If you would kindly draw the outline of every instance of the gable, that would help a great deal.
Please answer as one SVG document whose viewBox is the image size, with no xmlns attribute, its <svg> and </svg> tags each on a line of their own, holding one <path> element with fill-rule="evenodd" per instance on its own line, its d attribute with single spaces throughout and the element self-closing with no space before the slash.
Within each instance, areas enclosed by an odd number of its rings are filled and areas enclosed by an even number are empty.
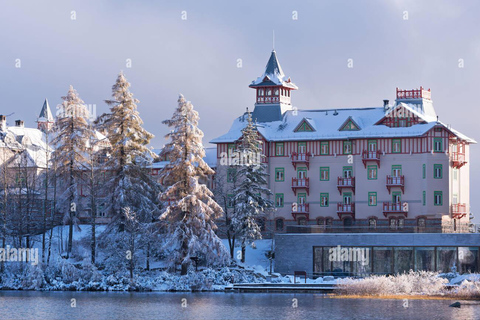
<svg viewBox="0 0 480 320">
<path fill-rule="evenodd" d="M 360 130 L 360 128 L 351 117 L 348 117 L 346 121 L 342 124 L 338 130 L 341 131 L 356 131 Z"/>
<path fill-rule="evenodd" d="M 297 126 L 294 130 L 294 132 L 314 132 L 315 130 L 312 124 L 305 118 L 302 119 L 302 120 Z"/>
<path fill-rule="evenodd" d="M 385 125 L 389 127 L 409 127 L 413 125 L 423 123 L 428 123 L 423 119 L 415 112 L 411 110 L 404 105 L 400 103 L 374 125 Z"/>
</svg>

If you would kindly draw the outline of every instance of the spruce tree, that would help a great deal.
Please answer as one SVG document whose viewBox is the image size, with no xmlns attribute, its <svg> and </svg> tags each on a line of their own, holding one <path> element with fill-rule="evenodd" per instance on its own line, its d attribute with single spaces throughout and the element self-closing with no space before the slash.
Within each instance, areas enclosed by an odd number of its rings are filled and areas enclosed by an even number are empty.
<svg viewBox="0 0 480 320">
<path fill-rule="evenodd" d="M 179 263 L 182 267 L 182 274 L 186 274 L 192 257 L 204 257 L 209 264 L 224 264 L 229 257 L 226 249 L 215 232 L 217 226 L 215 222 L 222 214 L 223 210 L 213 199 L 213 193 L 199 180 L 215 173 L 204 161 L 205 151 L 202 143 L 203 133 L 198 127 L 199 116 L 190 102 L 187 102 L 181 94 L 178 100 L 178 106 L 170 120 L 162 121 L 173 129 L 165 137 L 171 140 L 161 151 L 160 156 L 165 157 L 169 162 L 160 173 L 160 180 L 161 184 L 168 187 L 161 195 L 162 200 L 173 199 L 173 203 L 166 209 L 161 218 L 167 221 L 169 237 L 166 245 L 172 249 L 171 264 Z"/>
<path fill-rule="evenodd" d="M 157 157 L 146 147 L 154 136 L 143 128 L 143 122 L 137 110 L 138 101 L 129 90 L 130 84 L 121 71 L 112 89 L 112 99 L 105 101 L 110 107 L 110 112 L 102 115 L 96 120 L 97 129 L 105 133 L 111 145 L 105 166 L 105 170 L 109 173 L 107 180 L 107 187 L 110 192 L 111 201 L 107 201 L 106 211 L 111 213 L 112 225 L 117 225 L 123 221 L 122 208 L 128 207 L 138 215 L 142 221 L 150 217 L 152 212 L 156 212 L 158 206 L 156 201 L 159 190 L 157 182 L 151 177 L 150 170 L 151 159 Z"/>
<path fill-rule="evenodd" d="M 53 159 L 58 177 L 63 183 L 65 187 L 59 198 L 58 209 L 65 213 L 64 219 L 64 223 L 68 223 L 69 227 L 67 259 L 72 252 L 74 226 L 78 223 L 78 218 L 76 214 L 79 202 L 78 187 L 86 157 L 88 142 L 91 137 L 94 133 L 88 124 L 90 117 L 89 113 L 85 105 L 74 88 L 71 85 L 66 96 L 62 97 L 63 100 L 61 112 L 57 116 L 55 124 L 55 137 L 53 141 L 55 148 Z"/>
<path fill-rule="evenodd" d="M 269 211 L 273 209 L 273 202 L 266 197 L 273 193 L 266 187 L 268 174 L 265 167 L 261 160 L 263 156 L 261 146 L 262 142 L 259 138 L 257 129 L 252 121 L 251 114 L 247 111 L 248 122 L 246 127 L 242 131 L 242 136 L 240 144 L 235 153 L 238 161 L 236 176 L 238 186 L 234 191 L 234 198 L 233 200 L 235 208 L 231 223 L 236 231 L 236 233 L 241 240 L 242 252 L 242 257 L 241 261 L 245 263 L 245 249 L 247 244 L 251 244 L 255 240 L 262 238 L 261 229 L 258 223 L 258 219 L 263 218 Z"/>
</svg>

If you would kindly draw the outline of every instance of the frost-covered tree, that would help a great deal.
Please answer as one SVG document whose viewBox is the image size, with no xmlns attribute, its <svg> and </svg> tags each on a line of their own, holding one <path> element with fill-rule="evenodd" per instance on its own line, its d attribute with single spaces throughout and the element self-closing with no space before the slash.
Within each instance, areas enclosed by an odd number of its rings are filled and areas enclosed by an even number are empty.
<svg viewBox="0 0 480 320">
<path fill-rule="evenodd" d="M 158 183 L 151 177 L 149 167 L 152 158 L 157 157 L 146 147 L 154 136 L 142 127 L 143 123 L 137 110 L 138 101 L 129 90 L 130 84 L 121 71 L 112 89 L 112 99 L 105 102 L 111 106 L 110 112 L 102 115 L 96 120 L 97 129 L 105 133 L 111 145 L 108 158 L 105 167 L 110 173 L 106 186 L 110 191 L 111 201 L 107 201 L 106 211 L 112 215 L 113 226 L 122 222 L 117 219 L 122 218 L 121 209 L 128 206 L 144 220 L 157 210 L 158 204 L 156 200 L 159 192 Z"/>
<path fill-rule="evenodd" d="M 84 163 L 86 162 L 86 158 L 88 142 L 93 133 L 88 123 L 90 116 L 88 111 L 84 103 L 80 98 L 76 90 L 71 85 L 66 96 L 62 97 L 63 101 L 61 111 L 57 116 L 55 124 L 55 129 L 56 135 L 53 141 L 55 149 L 53 158 L 58 176 L 63 184 L 63 192 L 59 197 L 58 209 L 65 214 L 64 223 L 68 223 L 69 227 L 67 254 L 67 259 L 72 251 L 74 226 L 78 224 L 78 219 L 76 215 L 77 207 L 79 203 L 78 186 L 80 182 Z"/>
<path fill-rule="evenodd" d="M 236 234 L 235 226 L 232 223 L 232 217 L 234 216 L 235 206 L 232 205 L 231 200 L 232 200 L 229 195 L 233 194 L 233 191 L 236 187 L 236 171 L 230 171 L 232 181 L 231 185 L 224 183 L 226 179 L 220 179 L 216 180 L 215 185 L 214 193 L 215 201 L 222 207 L 224 220 L 225 220 L 225 233 L 228 243 L 229 247 L 230 259 L 234 259 L 235 248 Z M 229 167 L 225 170 L 234 169 Z M 218 169 L 217 172 L 218 175 Z"/>
<path fill-rule="evenodd" d="M 261 229 L 257 220 L 273 209 L 273 202 L 266 197 L 273 193 L 266 187 L 268 174 L 265 167 L 261 160 L 262 156 L 261 141 L 258 136 L 258 131 L 252 121 L 251 114 L 247 112 L 248 118 L 247 126 L 242 131 L 242 136 L 240 144 L 235 153 L 238 159 L 238 168 L 236 174 L 238 180 L 237 187 L 234 191 L 234 204 L 235 208 L 231 222 L 235 229 L 236 233 L 241 240 L 242 252 L 242 257 L 241 261 L 245 263 L 245 251 L 246 245 L 252 243 L 254 240 L 262 238 Z"/>
<path fill-rule="evenodd" d="M 209 264 L 222 264 L 229 258 L 226 249 L 215 232 L 217 228 L 215 222 L 222 214 L 222 209 L 212 198 L 213 194 L 206 186 L 198 181 L 215 172 L 204 162 L 205 151 L 202 143 L 203 133 L 198 127 L 199 116 L 190 102 L 187 102 L 181 94 L 178 100 L 178 106 L 170 120 L 162 122 L 172 128 L 171 132 L 167 134 L 166 138 L 171 140 L 161 151 L 160 156 L 166 158 L 169 162 L 160 173 L 160 180 L 161 184 L 168 187 L 161 195 L 162 200 L 170 199 L 174 200 L 161 217 L 169 222 L 169 238 L 166 244 L 172 249 L 171 264 L 180 263 L 182 267 L 182 274 L 186 274 L 192 256 L 204 257 Z"/>
</svg>

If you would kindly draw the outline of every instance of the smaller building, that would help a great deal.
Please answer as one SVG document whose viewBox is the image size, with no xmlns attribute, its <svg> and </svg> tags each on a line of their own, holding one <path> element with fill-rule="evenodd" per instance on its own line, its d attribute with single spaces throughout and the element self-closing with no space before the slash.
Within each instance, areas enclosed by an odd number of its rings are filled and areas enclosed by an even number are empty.
<svg viewBox="0 0 480 320">
<path fill-rule="evenodd" d="M 480 234 L 457 234 L 399 233 L 383 234 L 379 233 L 365 234 L 299 234 L 292 233 L 288 234 L 276 234 L 275 239 L 276 246 L 275 255 L 275 271 L 284 274 L 292 274 L 296 271 L 306 271 L 309 275 L 318 276 L 326 275 L 343 276 L 363 276 L 369 274 L 394 274 L 406 272 L 413 270 L 437 271 L 443 273 L 455 270 L 460 273 L 479 272 L 479 254 Z"/>
</svg>

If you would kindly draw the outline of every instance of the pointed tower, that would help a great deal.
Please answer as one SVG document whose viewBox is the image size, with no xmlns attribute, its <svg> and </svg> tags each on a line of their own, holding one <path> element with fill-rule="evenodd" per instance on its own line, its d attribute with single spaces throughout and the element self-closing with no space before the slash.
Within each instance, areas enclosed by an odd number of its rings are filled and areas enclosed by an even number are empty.
<svg viewBox="0 0 480 320">
<path fill-rule="evenodd" d="M 45 99 L 44 103 L 38 118 L 37 119 L 37 128 L 43 132 L 50 131 L 54 123 L 54 119 L 51 112 L 49 104 L 47 99 Z"/>
<path fill-rule="evenodd" d="M 275 50 L 273 50 L 265 68 L 265 72 L 248 87 L 256 89 L 256 99 L 255 108 L 252 116 L 255 121 L 262 122 L 278 121 L 281 120 L 284 112 L 292 109 L 291 102 L 291 91 L 299 89 L 290 79 L 285 76 L 277 58 Z"/>
</svg>

